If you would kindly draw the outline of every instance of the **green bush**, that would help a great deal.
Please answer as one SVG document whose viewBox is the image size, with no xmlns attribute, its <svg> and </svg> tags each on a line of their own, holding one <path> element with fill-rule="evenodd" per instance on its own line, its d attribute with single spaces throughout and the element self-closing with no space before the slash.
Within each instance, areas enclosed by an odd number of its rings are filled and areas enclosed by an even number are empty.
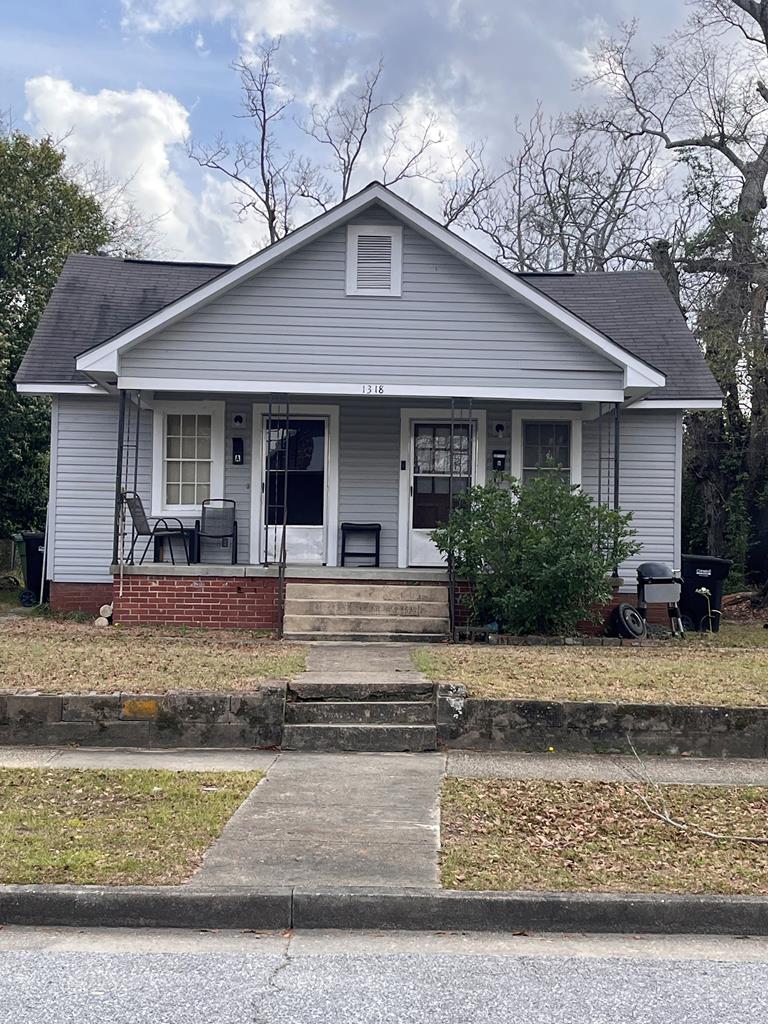
<svg viewBox="0 0 768 1024">
<path fill-rule="evenodd" d="M 611 600 L 610 576 L 614 568 L 640 549 L 630 525 L 631 514 L 596 505 L 589 496 L 549 472 L 523 485 L 510 477 L 504 486 L 496 484 L 474 487 L 459 497 L 447 523 L 431 534 L 440 551 L 453 559 L 457 575 L 472 585 L 467 599 L 472 624 L 481 625 L 496 621 L 504 633 L 561 635 L 571 633 L 579 621 L 595 620 L 597 608 Z"/>
</svg>

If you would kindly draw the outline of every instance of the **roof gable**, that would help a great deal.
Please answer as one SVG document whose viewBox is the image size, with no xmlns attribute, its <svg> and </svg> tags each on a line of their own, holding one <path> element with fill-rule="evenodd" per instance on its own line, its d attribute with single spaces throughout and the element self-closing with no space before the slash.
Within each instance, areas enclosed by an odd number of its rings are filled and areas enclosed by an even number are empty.
<svg viewBox="0 0 768 1024">
<path fill-rule="evenodd" d="M 664 386 L 665 376 L 658 369 L 629 351 L 519 276 L 510 273 L 471 245 L 449 231 L 378 183 L 373 183 L 361 192 L 270 246 L 171 302 L 142 321 L 121 331 L 109 340 L 81 354 L 77 360 L 77 368 L 96 379 L 117 375 L 119 356 L 164 328 L 187 316 L 219 296 L 299 250 L 310 241 L 358 216 L 373 205 L 378 204 L 403 223 L 422 233 L 502 288 L 623 369 L 625 387 L 651 388 Z"/>
</svg>

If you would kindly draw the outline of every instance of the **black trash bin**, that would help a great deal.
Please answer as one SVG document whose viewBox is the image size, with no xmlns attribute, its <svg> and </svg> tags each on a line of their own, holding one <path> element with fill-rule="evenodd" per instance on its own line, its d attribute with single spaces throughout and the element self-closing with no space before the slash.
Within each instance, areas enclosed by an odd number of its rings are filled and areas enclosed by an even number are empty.
<svg viewBox="0 0 768 1024">
<path fill-rule="evenodd" d="M 683 581 L 680 608 L 687 630 L 718 632 L 721 618 L 720 612 L 724 583 L 733 564 L 731 560 L 709 556 L 688 554 L 682 556 L 682 568 L 681 573 Z M 710 597 L 695 592 L 702 588 L 710 591 Z"/>
<path fill-rule="evenodd" d="M 43 571 L 45 535 L 41 532 L 26 531 L 13 535 L 24 571 L 24 589 L 20 596 L 21 603 L 26 606 L 32 606 L 40 602 L 43 583 Z M 46 581 L 43 600 L 47 600 L 47 594 L 48 586 Z"/>
</svg>

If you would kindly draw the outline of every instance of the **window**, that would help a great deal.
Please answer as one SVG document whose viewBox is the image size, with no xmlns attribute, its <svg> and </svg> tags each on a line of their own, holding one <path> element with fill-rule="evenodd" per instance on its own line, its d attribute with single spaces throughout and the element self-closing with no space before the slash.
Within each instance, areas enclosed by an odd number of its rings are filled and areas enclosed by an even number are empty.
<svg viewBox="0 0 768 1024">
<path fill-rule="evenodd" d="M 175 414 L 166 416 L 165 445 L 165 506 L 201 505 L 202 501 L 211 497 L 211 416 L 207 414 Z"/>
<path fill-rule="evenodd" d="M 451 483 L 451 425 L 446 423 L 416 423 L 414 427 L 413 517 L 412 522 L 413 529 L 434 529 L 438 524 L 446 521 L 450 513 L 451 491 L 454 497 L 469 487 L 471 470 L 470 447 L 470 432 L 468 424 L 453 424 L 453 479 Z"/>
<path fill-rule="evenodd" d="M 351 295 L 397 296 L 401 294 L 402 245 L 402 229 L 398 226 L 366 225 L 350 225 L 347 230 L 346 292 Z"/>
<path fill-rule="evenodd" d="M 567 421 L 524 421 L 522 427 L 522 482 L 526 483 L 534 478 L 549 474 L 557 475 L 565 482 L 571 483 L 571 423 Z"/>
<path fill-rule="evenodd" d="M 155 404 L 153 421 L 154 442 L 153 447 L 152 498 L 153 514 L 186 512 L 198 514 L 204 499 L 223 497 L 224 429 L 223 403 L 176 402 Z"/>
</svg>

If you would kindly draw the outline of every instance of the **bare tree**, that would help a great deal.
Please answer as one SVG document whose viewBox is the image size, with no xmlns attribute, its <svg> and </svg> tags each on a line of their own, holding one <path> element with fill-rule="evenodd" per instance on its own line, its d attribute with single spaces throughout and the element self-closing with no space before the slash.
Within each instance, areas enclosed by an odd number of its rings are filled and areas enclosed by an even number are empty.
<svg viewBox="0 0 768 1024">
<path fill-rule="evenodd" d="M 293 151 L 283 152 L 277 140 L 277 128 L 294 101 L 284 93 L 283 83 L 274 63 L 280 44 L 278 39 L 258 46 L 254 60 L 242 58 L 232 65 L 241 81 L 243 113 L 239 116 L 248 120 L 254 130 L 255 138 L 243 138 L 233 143 L 227 142 L 221 133 L 212 144 L 189 143 L 188 153 L 200 166 L 220 172 L 231 181 L 237 194 L 236 206 L 242 219 L 252 212 L 265 224 L 270 244 L 276 241 L 291 230 L 294 206 L 301 193 L 297 176 L 297 159 Z"/>
<path fill-rule="evenodd" d="M 461 155 L 451 154 L 449 169 L 442 174 L 439 179 L 442 221 L 446 227 L 459 226 L 476 227 L 477 211 L 486 208 L 499 184 L 511 172 L 509 167 L 495 173 L 489 168 L 486 159 L 486 141 L 482 140 L 470 143 Z"/>
<path fill-rule="evenodd" d="M 522 271 L 549 270 L 614 270 L 648 260 L 647 243 L 662 223 L 666 226 L 668 199 L 665 170 L 657 161 L 658 146 L 652 142 L 603 139 L 587 128 L 563 118 L 547 121 L 540 108 L 527 125 L 515 124 L 519 141 L 518 151 L 508 158 L 506 173 L 496 178 L 471 207 L 475 227 L 489 236 L 499 261 Z"/>
<path fill-rule="evenodd" d="M 736 484 L 745 465 L 738 466 L 738 453 L 751 451 L 746 461 L 766 469 L 768 454 L 763 412 L 753 406 L 751 418 L 745 405 L 752 395 L 765 395 L 766 364 L 761 294 L 768 283 L 768 262 L 764 245 L 768 147 L 768 1 L 759 0 L 694 0 L 694 14 L 684 30 L 643 59 L 635 48 L 636 25 L 624 26 L 618 37 L 605 40 L 593 55 L 596 71 L 586 84 L 604 87 L 610 99 L 608 110 L 591 119 L 595 127 L 623 140 L 646 139 L 658 141 L 668 152 L 692 163 L 696 177 L 701 176 L 701 157 L 709 168 L 711 205 L 709 222 L 683 254 L 678 265 L 685 274 L 704 278 L 706 285 L 695 322 L 708 359 L 725 393 L 725 420 L 701 416 L 690 425 L 697 453 L 690 470 L 700 481 L 708 548 L 719 552 L 728 546 L 727 506 L 735 493 L 748 504 L 751 496 Z"/>
<path fill-rule="evenodd" d="M 110 225 L 110 242 L 105 248 L 106 254 L 134 258 L 161 258 L 165 253 L 161 240 L 160 228 L 164 215 L 148 216 L 142 213 L 132 194 L 132 185 L 136 174 L 123 181 L 117 180 L 110 175 L 103 163 L 84 163 L 67 168 L 69 176 L 98 202 Z"/>
<path fill-rule="evenodd" d="M 381 142 L 381 180 L 388 185 L 410 178 L 431 178 L 436 173 L 428 152 L 442 140 L 435 115 L 428 112 L 419 125 L 409 126 L 397 100 L 382 100 L 378 94 L 384 61 L 380 58 L 376 66 L 365 73 L 357 89 L 350 89 L 328 106 L 313 105 L 307 122 L 301 125 L 306 134 L 331 153 L 330 162 L 322 168 L 307 161 L 300 167 L 301 194 L 324 210 L 347 198 L 352 187 L 354 175 L 367 142 Z M 381 121 L 381 128 L 379 140 L 375 133 Z M 392 116 L 386 121 L 387 112 Z"/>
</svg>

